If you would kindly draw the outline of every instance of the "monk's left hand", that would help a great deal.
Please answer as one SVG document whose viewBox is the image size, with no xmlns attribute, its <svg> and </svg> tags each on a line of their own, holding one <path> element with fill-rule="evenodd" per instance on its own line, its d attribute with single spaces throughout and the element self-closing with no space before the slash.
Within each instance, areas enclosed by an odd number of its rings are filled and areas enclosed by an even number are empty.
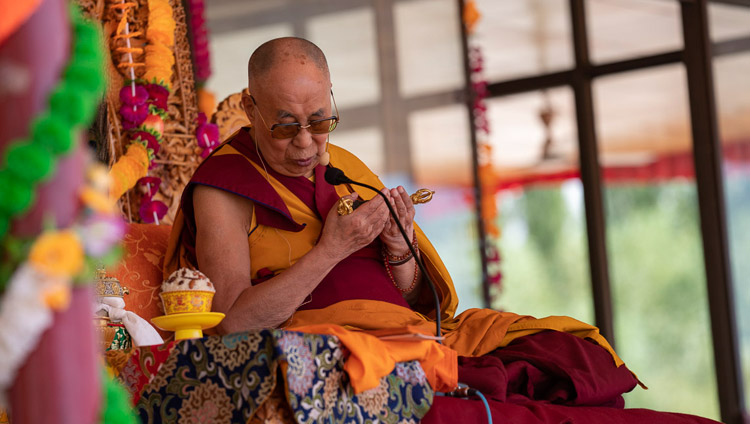
<svg viewBox="0 0 750 424">
<path fill-rule="evenodd" d="M 408 237 L 411 239 L 414 231 L 414 223 L 415 209 L 410 197 L 402 185 L 397 188 L 391 189 L 384 188 L 382 192 L 388 197 L 395 212 Z M 409 247 L 403 237 L 393 217 L 391 216 L 385 226 L 379 237 L 385 246 L 392 255 L 401 255 L 405 254 L 409 251 Z"/>
</svg>

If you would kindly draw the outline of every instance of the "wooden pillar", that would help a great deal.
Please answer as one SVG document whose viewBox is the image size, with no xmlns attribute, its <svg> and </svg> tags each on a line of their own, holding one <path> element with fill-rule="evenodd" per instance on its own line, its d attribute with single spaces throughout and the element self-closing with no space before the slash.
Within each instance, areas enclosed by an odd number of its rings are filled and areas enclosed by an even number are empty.
<svg viewBox="0 0 750 424">
<path fill-rule="evenodd" d="M 606 244 L 606 217 L 604 205 L 596 134 L 595 130 L 591 67 L 588 49 L 588 42 L 584 4 L 584 0 L 570 0 L 570 10 L 572 22 L 573 41 L 576 63 L 572 83 L 575 99 L 579 146 L 581 180 L 583 185 L 586 218 L 591 281 L 596 324 L 613 347 L 615 346 L 613 313 Z"/>
<path fill-rule="evenodd" d="M 690 2 L 681 2 L 685 48 L 684 58 L 688 82 L 695 171 L 699 205 L 704 258 L 712 333 L 719 403 L 722 421 L 728 424 L 741 424 L 743 420 L 743 406 L 744 400 L 739 358 L 736 319 L 727 232 L 722 167 L 722 154 L 713 84 L 711 43 L 708 22 L 707 0 L 695 0 Z"/>
</svg>

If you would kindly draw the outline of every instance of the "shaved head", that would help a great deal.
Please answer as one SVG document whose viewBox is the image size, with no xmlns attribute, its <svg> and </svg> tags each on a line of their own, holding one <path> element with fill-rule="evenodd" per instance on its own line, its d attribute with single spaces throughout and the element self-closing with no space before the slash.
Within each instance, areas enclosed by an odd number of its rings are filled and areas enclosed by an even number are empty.
<svg viewBox="0 0 750 424">
<path fill-rule="evenodd" d="M 304 66 L 311 64 L 315 65 L 326 77 L 330 77 L 328 66 L 325 56 L 320 48 L 310 41 L 301 38 L 293 37 L 284 37 L 267 41 L 256 49 L 251 56 L 248 63 L 248 85 L 252 91 L 255 83 L 267 76 L 268 72 L 279 65 Z"/>
<path fill-rule="evenodd" d="M 329 131 L 319 131 L 311 128 L 312 122 L 338 120 L 333 114 L 330 75 L 324 54 L 315 44 L 300 38 L 286 37 L 268 41 L 254 51 L 248 62 L 248 89 L 242 92 L 242 105 L 250 122 L 250 133 L 262 158 L 273 170 L 287 176 L 297 177 L 301 176 L 310 177 L 318 164 L 320 155 L 326 152 L 326 145 Z M 278 125 L 297 125 L 296 133 L 288 132 L 275 137 L 273 128 Z"/>
</svg>

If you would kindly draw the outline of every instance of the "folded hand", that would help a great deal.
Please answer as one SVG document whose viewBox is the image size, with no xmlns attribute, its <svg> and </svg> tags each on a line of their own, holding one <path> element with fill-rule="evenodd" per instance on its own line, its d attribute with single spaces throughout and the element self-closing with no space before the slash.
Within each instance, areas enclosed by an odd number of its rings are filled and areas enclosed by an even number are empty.
<svg viewBox="0 0 750 424">
<path fill-rule="evenodd" d="M 379 195 L 371 200 L 362 204 L 352 214 L 340 216 L 337 211 L 337 204 L 334 204 L 328 214 L 318 245 L 323 246 L 330 255 L 340 261 L 369 244 L 383 232 L 383 228 L 387 225 L 389 213 L 386 204 Z M 354 193 L 343 198 L 358 199 L 358 194 Z"/>
<path fill-rule="evenodd" d="M 408 237 L 411 239 L 414 231 L 414 223 L 415 209 L 410 197 L 402 186 L 397 187 L 399 188 L 389 189 L 385 188 L 381 191 L 388 197 L 395 212 Z M 400 256 L 405 254 L 410 250 L 393 217 L 389 217 L 380 236 L 381 239 L 391 255 Z"/>
</svg>

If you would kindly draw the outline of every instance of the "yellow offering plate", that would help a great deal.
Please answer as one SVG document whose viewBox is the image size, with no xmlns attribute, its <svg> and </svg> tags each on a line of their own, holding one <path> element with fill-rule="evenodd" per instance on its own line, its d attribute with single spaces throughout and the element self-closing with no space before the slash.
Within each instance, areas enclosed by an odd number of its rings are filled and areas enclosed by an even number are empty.
<svg viewBox="0 0 750 424">
<path fill-rule="evenodd" d="M 202 330 L 208 329 L 217 326 L 226 315 L 218 312 L 190 312 L 188 313 L 169 314 L 152 318 L 151 322 L 161 329 L 167 331 L 175 331 L 175 340 L 180 340 L 198 338 L 203 338 Z"/>
</svg>

